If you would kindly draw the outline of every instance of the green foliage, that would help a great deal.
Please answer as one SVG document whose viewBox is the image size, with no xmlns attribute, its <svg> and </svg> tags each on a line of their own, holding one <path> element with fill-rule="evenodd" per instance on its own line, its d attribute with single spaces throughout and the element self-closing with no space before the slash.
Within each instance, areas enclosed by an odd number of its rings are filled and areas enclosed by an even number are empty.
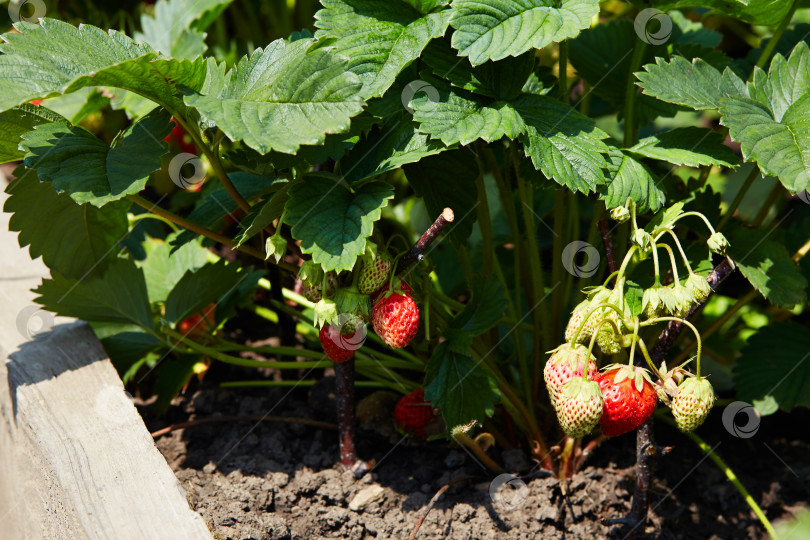
<svg viewBox="0 0 810 540">
<path fill-rule="evenodd" d="M 810 407 L 810 396 L 807 392 L 807 385 L 810 380 L 810 364 L 807 360 L 810 355 L 810 331 L 804 326 L 790 321 L 767 325 L 762 328 L 750 338 L 734 370 L 734 379 L 737 389 L 738 399 L 751 402 L 768 398 L 774 399 L 782 410 L 790 410 L 798 406 Z"/>
<path fill-rule="evenodd" d="M 50 182 L 58 193 L 67 193 L 79 204 L 89 203 L 99 207 L 140 191 L 145 187 L 149 174 L 162 167 L 160 159 L 169 150 L 163 140 L 171 132 L 170 116 L 164 109 L 157 109 L 120 134 L 110 147 L 83 128 L 70 126 L 63 122 L 46 124 L 22 135 L 21 147 L 26 150 L 25 163 L 28 167 L 36 169 L 40 180 Z"/>
<path fill-rule="evenodd" d="M 704 165 L 714 165 L 732 168 L 740 161 L 731 149 L 723 144 L 723 137 L 718 133 L 708 129 L 693 127 L 677 128 L 642 139 L 632 147 L 627 150 L 634 154 L 675 164 L 696 167 Z"/>
<path fill-rule="evenodd" d="M 603 198 L 608 209 L 624 205 L 629 197 L 643 213 L 648 210 L 658 211 L 665 202 L 665 195 L 658 185 L 660 181 L 656 180 L 645 166 L 630 156 L 618 150 L 613 150 L 610 154 L 609 172 L 612 179 L 608 185 L 603 188 Z"/>
<path fill-rule="evenodd" d="M 204 53 L 206 49 L 204 29 L 216 19 L 232 0 L 196 0 L 192 3 L 185 0 L 161 0 L 155 3 L 154 14 L 141 16 L 142 33 L 135 33 L 135 41 L 148 43 L 156 50 L 169 57 L 180 59 L 192 59 Z"/>
<path fill-rule="evenodd" d="M 562 0 L 558 2 L 547 0 L 492 0 L 485 2 L 478 0 L 456 0 L 452 3 L 453 13 L 450 24 L 455 30 L 452 40 L 453 47 L 457 49 L 460 55 L 468 57 L 474 66 L 489 60 L 498 60 L 511 56 L 517 56 L 533 48 L 542 48 L 551 43 L 573 37 L 589 26 L 591 18 L 599 12 L 597 0 Z"/>
<path fill-rule="evenodd" d="M 45 107 L 25 104 L 0 113 L 0 164 L 22 159 L 25 152 L 19 148 L 18 141 L 23 134 L 32 130 L 37 126 L 53 122 L 68 122 L 65 118 Z"/>
<path fill-rule="evenodd" d="M 196 108 L 230 137 L 239 140 L 262 153 L 272 150 L 294 154 L 301 145 L 321 144 L 328 133 L 338 133 L 348 130 L 351 117 L 361 112 L 364 103 L 358 92 L 361 86 L 360 78 L 348 70 L 348 59 L 324 48 L 309 51 L 313 41 L 306 39 L 294 41 L 277 40 L 241 59 L 237 66 L 226 73 L 224 65 L 208 62 L 205 82 L 199 93 L 187 96 L 185 100 L 188 105 Z"/>
<path fill-rule="evenodd" d="M 394 195 L 391 186 L 378 182 L 367 183 L 353 191 L 349 190 L 339 179 L 320 176 L 311 176 L 291 187 L 289 191 L 290 198 L 286 206 L 287 214 L 286 221 L 291 227 L 293 237 L 301 242 L 301 248 L 306 253 L 312 254 L 313 261 L 321 265 L 327 271 L 332 270 L 339 271 L 352 269 L 358 256 L 364 252 L 367 238 L 371 235 L 374 222 L 379 218 L 382 209 Z"/>
<path fill-rule="evenodd" d="M 12 213 L 9 223 L 10 231 L 20 231 L 19 242 L 22 247 L 28 245 L 32 259 L 41 256 L 47 266 L 69 278 L 81 279 L 102 272 L 117 256 L 118 244 L 127 234 L 128 229 L 125 211 L 129 206 L 127 200 L 97 208 L 89 204 L 79 205 L 66 194 L 57 194 L 50 184 L 40 182 L 35 171 L 21 166 L 15 172 L 16 179 L 5 190 L 10 194 L 3 209 L 6 213 Z"/>
</svg>

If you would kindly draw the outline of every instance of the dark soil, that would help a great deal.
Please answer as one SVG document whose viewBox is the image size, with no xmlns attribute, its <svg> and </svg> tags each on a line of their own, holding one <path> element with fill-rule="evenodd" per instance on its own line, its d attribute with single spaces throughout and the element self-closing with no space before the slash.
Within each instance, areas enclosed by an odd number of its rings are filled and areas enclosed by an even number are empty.
<svg viewBox="0 0 810 540">
<path fill-rule="evenodd" d="M 359 480 L 340 468 L 336 432 L 303 424 L 245 420 L 204 424 L 171 433 L 156 442 L 188 493 L 192 506 L 202 515 L 217 539 L 408 538 L 431 498 L 441 487 L 453 482 L 428 515 L 417 534 L 420 539 L 564 538 L 568 539 L 608 537 L 612 529 L 601 520 L 623 517 L 629 508 L 633 482 L 635 437 L 631 434 L 609 440 L 596 450 L 567 486 L 567 496 L 563 496 L 559 481 L 533 466 L 520 450 L 490 452 L 506 469 L 521 476 L 529 487 L 527 498 L 505 486 L 506 501 L 493 502 L 490 493 L 493 477 L 466 453 L 444 442 L 418 443 L 385 434 L 387 429 L 358 430 L 359 457 L 377 464 Z M 658 459 L 651 494 L 651 518 L 643 536 L 650 538 L 766 538 L 765 532 L 741 496 L 714 464 L 690 440 L 657 421 L 657 442 L 673 450 Z M 810 442 L 807 437 L 808 414 L 777 415 L 765 418 L 756 437 L 744 440 L 727 435 L 720 422 L 721 415 L 717 410 L 699 431 L 730 465 L 773 522 L 787 518 L 810 500 Z M 334 407 L 326 383 L 313 388 L 227 391 L 209 389 L 175 400 L 167 418 L 171 422 L 222 415 L 299 417 L 334 422 Z M 148 422 L 152 430 L 165 426 L 166 420 Z"/>
</svg>

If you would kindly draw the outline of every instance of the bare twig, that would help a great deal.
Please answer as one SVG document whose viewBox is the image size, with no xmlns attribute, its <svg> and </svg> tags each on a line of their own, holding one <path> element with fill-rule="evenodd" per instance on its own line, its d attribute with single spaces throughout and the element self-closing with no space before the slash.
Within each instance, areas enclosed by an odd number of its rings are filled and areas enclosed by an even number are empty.
<svg viewBox="0 0 810 540">
<path fill-rule="evenodd" d="M 404 255 L 400 260 L 397 268 L 398 272 L 402 272 L 414 263 L 424 259 L 424 252 L 442 232 L 448 224 L 454 222 L 454 214 L 451 208 L 445 208 L 440 216 L 434 222 L 414 245 L 409 252 Z"/>
<path fill-rule="evenodd" d="M 427 516 L 439 499 L 444 493 L 445 491 L 455 484 L 460 482 L 469 480 L 475 477 L 472 476 L 462 476 L 452 480 L 447 484 L 440 488 L 437 492 L 431 499 L 423 511 L 413 530 L 409 536 L 409 540 L 414 540 L 419 529 Z"/>
<path fill-rule="evenodd" d="M 614 253 L 612 239 L 609 227 L 606 219 L 603 218 L 598 220 L 598 224 L 605 249 L 608 271 L 608 273 L 616 272 L 617 268 Z"/>
</svg>

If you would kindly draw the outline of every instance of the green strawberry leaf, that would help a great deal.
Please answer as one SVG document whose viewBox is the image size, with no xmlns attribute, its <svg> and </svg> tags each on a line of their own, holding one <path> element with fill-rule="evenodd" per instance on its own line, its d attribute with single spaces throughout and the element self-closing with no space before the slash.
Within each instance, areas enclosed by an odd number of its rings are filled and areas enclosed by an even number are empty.
<svg viewBox="0 0 810 540">
<path fill-rule="evenodd" d="M 418 131 L 417 126 L 407 114 L 403 113 L 390 118 L 384 125 L 374 127 L 340 162 L 342 174 L 351 185 L 417 161 L 425 157 L 437 154 L 448 148 L 438 140 L 430 140 L 429 136 Z"/>
<path fill-rule="evenodd" d="M 705 165 L 714 165 L 728 167 L 734 167 L 739 163 L 739 159 L 730 148 L 723 144 L 724 139 L 721 134 L 709 129 L 694 127 L 677 128 L 648 137 L 641 140 L 627 151 L 636 155 L 668 162 L 672 164 L 699 167 Z"/>
<path fill-rule="evenodd" d="M 323 144 L 326 134 L 346 132 L 350 127 L 350 119 L 361 112 L 364 103 L 358 93 L 361 87 L 361 80 L 349 70 L 349 60 L 326 48 L 308 50 L 312 45 L 312 39 L 301 39 L 293 42 L 277 40 L 241 59 L 235 68 L 225 73 L 224 66 L 210 62 L 205 83 L 200 93 L 186 96 L 185 103 L 196 108 L 234 140 L 240 140 L 263 154 L 271 150 L 293 154 L 303 145 Z"/>
<path fill-rule="evenodd" d="M 511 100 L 517 97 L 533 73 L 535 58 L 533 52 L 528 52 L 516 57 L 509 57 L 497 62 L 489 61 L 473 68 L 468 59 L 458 57 L 456 52 L 450 45 L 450 40 L 446 38 L 441 40 L 435 40 L 427 47 L 423 56 L 423 61 L 430 69 L 434 76 L 450 81 L 452 85 L 477 94 L 497 99 Z"/>
<path fill-rule="evenodd" d="M 200 238 L 186 244 L 173 252 L 168 241 L 171 237 L 166 241 L 155 238 L 148 238 L 142 243 L 147 257 L 143 260 L 136 261 L 136 265 L 143 271 L 150 302 L 164 302 L 173 288 L 187 272 L 193 272 L 206 264 L 207 258 L 207 250 L 202 247 Z"/>
<path fill-rule="evenodd" d="M 620 150 L 614 149 L 609 153 L 610 161 L 608 167 L 609 177 L 608 184 L 599 189 L 602 193 L 601 197 L 609 209 L 624 205 L 629 197 L 636 203 L 638 213 L 650 210 L 656 213 L 664 203 L 666 198 L 664 193 L 658 186 L 658 182 L 645 166 Z"/>
<path fill-rule="evenodd" d="M 362 95 L 367 98 L 381 96 L 394 82 L 398 74 L 419 56 L 429 41 L 445 34 L 451 12 L 446 11 L 424 14 L 426 5 L 410 6 L 401 1 L 357 0 L 321 0 L 324 8 L 316 13 L 317 37 L 336 38 L 329 45 L 350 58 L 350 70 L 358 75 L 363 84 Z M 432 9 L 438 6 L 438 2 L 429 2 Z"/>
<path fill-rule="evenodd" d="M 749 339 L 734 367 L 733 375 L 738 399 L 751 403 L 768 399 L 775 400 L 780 409 L 788 411 L 799 406 L 810 407 L 810 394 L 807 390 L 810 384 L 810 329 L 793 321 L 783 321 L 764 326 Z"/>
<path fill-rule="evenodd" d="M 168 145 L 162 140 L 172 131 L 171 115 L 163 109 L 156 109 L 120 134 L 111 147 L 83 128 L 69 126 L 65 123 L 54 123 L 42 125 L 24 135 L 20 146 L 26 151 L 25 164 L 30 168 L 36 168 L 40 179 L 49 182 L 58 193 L 67 193 L 79 204 L 89 203 L 99 207 L 144 189 L 150 173 L 161 168 L 161 157 L 168 152 Z"/>
<path fill-rule="evenodd" d="M 285 185 L 264 202 L 255 206 L 241 224 L 243 228 L 237 236 L 237 247 L 258 233 L 277 219 L 281 217 L 286 203 L 290 199 L 287 190 L 287 186 Z"/>
<path fill-rule="evenodd" d="M 623 119 L 626 100 L 626 82 L 630 74 L 632 54 L 638 40 L 633 25 L 633 21 L 629 19 L 620 19 L 604 24 L 600 24 L 583 32 L 575 39 L 570 41 L 570 58 L 571 64 L 582 78 L 590 84 L 593 92 L 607 101 L 618 111 L 619 117 Z M 650 96 L 642 95 L 635 100 L 634 116 L 639 125 L 646 125 L 658 116 L 672 117 L 679 108 Z M 667 56 L 665 45 L 647 45 L 641 62 L 652 62 L 656 56 Z"/>
<path fill-rule="evenodd" d="M 643 299 L 644 289 L 638 284 L 632 281 L 625 281 L 624 297 L 625 303 L 630 312 L 633 317 L 641 315 L 643 311 Z"/>
<path fill-rule="evenodd" d="M 499 323 L 508 304 L 504 289 L 497 280 L 478 280 L 473 283 L 471 299 L 451 323 L 449 327 L 462 329 L 474 337 L 489 330 Z"/>
<path fill-rule="evenodd" d="M 53 122 L 68 122 L 64 117 L 46 107 L 29 104 L 24 104 L 0 113 L 0 163 L 5 163 L 22 159 L 25 153 L 19 146 L 21 136 L 32 130 L 37 126 Z"/>
<path fill-rule="evenodd" d="M 656 214 L 644 228 L 649 233 L 655 237 L 660 232 L 667 228 L 671 228 L 676 218 L 683 213 L 684 202 L 676 202 L 662 212 Z"/>
<path fill-rule="evenodd" d="M 664 11 L 677 8 L 681 9 L 690 7 L 709 8 L 718 13 L 724 14 L 753 24 L 765 26 L 776 26 L 786 17 L 792 3 L 781 0 L 678 0 L 668 2 L 656 3 L 657 8 Z"/>
<path fill-rule="evenodd" d="M 416 9 L 421 13 L 428 13 L 444 7 L 450 3 L 450 0 L 402 0 Z"/>
<path fill-rule="evenodd" d="M 33 291 L 39 296 L 34 300 L 46 309 L 59 315 L 92 321 L 135 324 L 151 332 L 153 327 L 153 320 L 143 274 L 135 265 L 132 260 L 121 258 L 109 265 L 103 275 L 85 279 L 69 279 L 57 272 L 52 272 L 52 278 L 46 279 Z"/>
<path fill-rule="evenodd" d="M 455 221 L 444 231 L 455 243 L 463 245 L 472 233 L 477 216 L 478 194 L 476 181 L 479 171 L 473 155 L 469 149 L 457 149 L 445 152 L 439 156 L 431 156 L 403 167 L 407 179 L 417 196 L 422 197 L 431 220 L 439 216 L 445 207 L 449 207 L 454 211 Z"/>
<path fill-rule="evenodd" d="M 194 374 L 194 366 L 203 359 L 198 355 L 170 355 L 159 366 L 156 379 L 152 391 L 157 397 L 153 405 L 154 409 L 157 414 L 162 414 L 168 407 L 171 403 L 172 399 L 180 393 Z"/>
<path fill-rule="evenodd" d="M 146 14 L 141 17 L 142 32 L 135 33 L 135 41 L 145 42 L 168 57 L 180 59 L 197 57 L 206 51 L 205 36 L 204 29 L 216 19 L 232 0 L 159 0 L 154 7 L 154 14 L 150 15 Z"/>
<path fill-rule="evenodd" d="M 15 178 L 5 190 L 9 195 L 3 210 L 12 214 L 9 223 L 9 230 L 20 232 L 18 240 L 21 247 L 29 245 L 30 256 L 34 259 L 40 256 L 49 268 L 69 278 L 79 279 L 102 272 L 117 257 L 119 242 L 126 236 L 128 229 L 126 211 L 130 204 L 126 201 L 117 202 L 100 209 L 88 204 L 79 205 L 66 194 L 57 194 L 49 183 L 40 182 L 35 171 L 20 166 L 14 173 Z"/>
<path fill-rule="evenodd" d="M 769 239 L 770 231 L 745 229 L 740 227 L 729 232 L 727 236 L 730 244 L 728 255 L 732 258 L 748 281 L 768 300 L 775 305 L 789 308 L 806 301 L 807 282 L 791 257 L 783 243 Z"/>
<path fill-rule="evenodd" d="M 234 297 L 242 296 L 255 290 L 259 280 L 264 272 L 257 270 L 245 270 L 237 263 L 228 263 L 223 260 L 213 264 L 207 264 L 195 270 L 188 270 L 177 283 L 166 298 L 165 318 L 170 323 L 175 324 L 194 314 L 202 312 L 204 308 L 210 304 L 216 304 L 217 321 L 221 319 L 224 314 L 220 308 L 221 304 L 227 305 L 232 304 Z"/>
<path fill-rule="evenodd" d="M 765 176 L 777 176 L 784 186 L 793 193 L 801 192 L 810 187 L 810 50 L 805 42 L 800 42 L 787 60 L 779 54 L 773 58 L 767 77 L 763 70 L 756 68 L 748 89 L 750 97 L 728 97 L 720 101 L 721 124 L 728 127 L 733 140 L 740 142 L 745 161 L 756 161 Z"/>
<path fill-rule="evenodd" d="M 733 72 L 728 67 L 722 72 L 698 57 L 690 61 L 680 56 L 673 55 L 668 63 L 664 58 L 656 58 L 655 63 L 645 65 L 644 70 L 635 74 L 645 95 L 652 96 L 664 101 L 690 107 L 697 110 L 718 109 L 721 99 L 729 96 L 748 97 L 745 83 Z"/>
<path fill-rule="evenodd" d="M 358 256 L 364 252 L 367 238 L 371 235 L 374 223 L 380 218 L 382 209 L 394 195 L 393 188 L 389 185 L 378 182 L 364 184 L 352 192 L 338 178 L 312 175 L 290 187 L 285 220 L 291 227 L 292 236 L 300 241 L 303 252 L 311 254 L 314 262 L 322 265 L 323 269 L 339 271 L 352 269 Z"/>
<path fill-rule="evenodd" d="M 0 45 L 0 86 L 0 110 L 5 110 L 33 99 L 44 98 L 70 92 L 89 86 L 110 86 L 131 91 L 164 106 L 175 114 L 186 115 L 186 109 L 178 88 L 199 89 L 204 81 L 206 66 L 202 57 L 192 61 L 161 58 L 149 45 L 136 43 L 128 37 L 114 30 L 106 32 L 89 25 L 74 26 L 54 19 L 41 18 L 38 25 L 19 21 L 14 27 L 21 32 L 4 34 Z"/>
<path fill-rule="evenodd" d="M 450 24 L 455 30 L 452 39 L 453 47 L 459 51 L 459 55 L 468 57 L 474 66 L 490 60 L 498 60 L 511 56 L 517 56 L 533 48 L 542 48 L 553 42 L 559 42 L 575 36 L 582 30 L 589 27 L 591 18 L 599 12 L 598 0 L 522 0 L 517 2 L 509 0 L 491 0 L 484 2 L 477 0 L 454 0 L 452 4 L 453 15 Z"/>
<path fill-rule="evenodd" d="M 587 194 L 606 182 L 606 178 L 603 169 L 607 168 L 607 162 L 603 154 L 608 154 L 608 146 L 602 141 L 609 136 L 595 125 L 594 121 L 557 100 L 547 96 L 525 94 L 512 103 L 526 124 L 525 134 L 521 137 L 524 147 L 525 155 L 531 159 L 536 169 L 541 171 L 545 176 L 570 189 Z"/>
<path fill-rule="evenodd" d="M 546 176 L 573 190 L 588 193 L 606 181 L 603 170 L 607 164 L 602 154 L 607 153 L 608 148 L 602 139 L 608 138 L 607 134 L 595 127 L 594 122 L 556 99 L 541 95 L 523 94 L 512 102 L 495 101 L 444 85 L 437 81 L 439 101 L 420 95 L 411 103 L 421 131 L 441 140 L 447 145 L 459 144 L 466 145 L 478 139 L 493 142 L 505 136 L 511 139 L 521 136 L 526 156 L 531 158 L 534 166 Z"/>
<path fill-rule="evenodd" d="M 498 384 L 492 375 L 481 363 L 470 356 L 450 350 L 448 341 L 437 346 L 427 365 L 425 399 L 440 410 L 448 429 L 475 420 L 479 421 L 494 413 L 494 407 L 499 398 Z"/>
</svg>

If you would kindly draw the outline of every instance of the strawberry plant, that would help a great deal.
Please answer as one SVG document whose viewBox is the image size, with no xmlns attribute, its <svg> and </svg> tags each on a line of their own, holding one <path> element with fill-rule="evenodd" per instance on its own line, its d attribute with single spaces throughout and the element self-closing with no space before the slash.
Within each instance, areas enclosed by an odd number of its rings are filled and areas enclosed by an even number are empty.
<svg viewBox="0 0 810 540">
<path fill-rule="evenodd" d="M 710 448 L 694 431 L 732 398 L 751 403 L 760 416 L 809 405 L 810 363 L 804 363 L 810 335 L 805 313 L 810 229 L 810 81 L 809 14 L 798 1 L 688 1 L 330 0 L 292 3 L 263 30 L 253 27 L 228 0 L 160 0 L 123 17 L 101 10 L 92 19 L 72 12 L 29 20 L 19 14 L 0 42 L 0 160 L 16 164 L 4 209 L 20 241 L 52 271 L 34 292 L 45 309 L 89 321 L 127 384 L 157 395 L 158 410 L 208 368 L 224 386 L 305 386 L 335 372 L 342 464 L 363 472 L 354 444 L 354 393 L 382 387 L 405 395 L 391 420 L 404 433 L 424 437 L 427 422 L 444 422 L 429 435 L 462 445 L 496 473 L 501 467 L 486 453 L 487 446 L 516 447 L 565 481 L 595 447 L 610 437 L 637 436 L 639 448 L 654 447 L 652 420 L 670 418 L 704 449 Z M 627 526 L 632 534 L 647 520 L 648 454 L 639 450 L 639 480 Z M 255 345 L 241 336 L 246 320 L 261 320 L 260 332 L 276 344 Z M 772 527 L 750 494 L 746 499 L 771 535 Z M 277 378 L 245 374 L 246 368 L 273 368 Z"/>
</svg>

